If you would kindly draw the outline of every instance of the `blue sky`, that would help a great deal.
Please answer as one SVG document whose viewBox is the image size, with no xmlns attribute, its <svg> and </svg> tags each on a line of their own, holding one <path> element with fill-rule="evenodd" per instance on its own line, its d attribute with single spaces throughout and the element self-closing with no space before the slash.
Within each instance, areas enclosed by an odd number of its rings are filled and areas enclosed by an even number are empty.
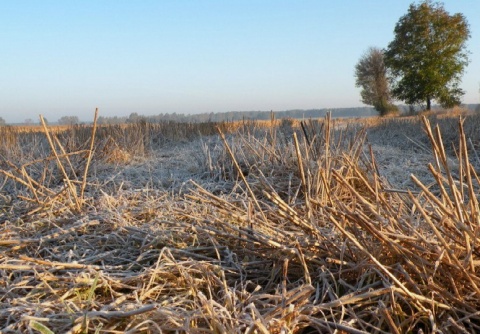
<svg viewBox="0 0 480 334">
<path fill-rule="evenodd" d="M 104 116 L 124 116 L 134 112 L 141 114 L 219 112 L 238 110 L 274 110 L 347 107 L 361 106 L 359 91 L 354 84 L 354 66 L 369 46 L 386 47 L 393 38 L 393 29 L 399 18 L 407 12 L 411 0 L 272 1 L 268 0 L 215 1 L 183 0 L 159 1 L 89 0 L 77 1 L 0 0 L 0 115 L 8 122 L 22 122 L 29 117 L 36 121 L 40 113 L 52 122 L 65 115 L 77 115 L 82 120 L 91 120 L 96 106 Z M 480 0 L 451 0 L 443 2 L 450 13 L 461 12 L 467 17 L 472 35 L 468 43 L 471 61 L 463 78 L 464 103 L 479 103 L 480 65 Z"/>
</svg>

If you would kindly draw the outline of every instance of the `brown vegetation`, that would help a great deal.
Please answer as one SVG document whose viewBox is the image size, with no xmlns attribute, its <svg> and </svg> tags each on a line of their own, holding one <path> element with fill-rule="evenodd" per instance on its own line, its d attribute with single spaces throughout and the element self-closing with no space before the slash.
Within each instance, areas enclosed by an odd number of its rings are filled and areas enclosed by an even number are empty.
<svg viewBox="0 0 480 334">
<path fill-rule="evenodd" d="M 477 147 L 480 140 L 474 129 L 480 118 L 468 115 L 466 121 L 450 118 L 384 119 L 373 124 L 335 122 L 330 118 L 300 122 L 271 120 L 261 126 L 255 122 L 190 124 L 135 124 L 109 127 L 79 126 L 62 132 L 20 133 L 2 127 L 12 137 L 1 142 L 0 181 L 0 329 L 5 333 L 36 331 L 43 333 L 125 332 L 130 333 L 287 333 L 316 332 L 359 333 L 476 332 L 480 330 L 479 219 L 478 195 L 479 187 Z M 376 145 L 416 149 L 431 156 L 427 179 L 412 177 L 411 185 L 401 189 L 390 183 L 374 151 Z M 184 145 L 196 145 L 184 159 L 196 159 L 184 174 L 155 174 L 157 169 L 178 170 Z M 137 182 L 126 174 L 140 168 L 142 161 L 149 167 Z M 150 161 L 166 161 L 167 157 L 175 158 L 170 165 L 149 165 Z"/>
</svg>

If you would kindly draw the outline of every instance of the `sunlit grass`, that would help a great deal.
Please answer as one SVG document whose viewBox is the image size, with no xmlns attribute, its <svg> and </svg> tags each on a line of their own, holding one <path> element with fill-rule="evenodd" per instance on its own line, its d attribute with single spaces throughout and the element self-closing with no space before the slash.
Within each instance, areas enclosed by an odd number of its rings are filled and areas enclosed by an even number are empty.
<svg viewBox="0 0 480 334">
<path fill-rule="evenodd" d="M 92 125 L 49 131 L 51 144 L 45 138 L 47 132 L 12 132 L 14 140 L 4 142 L 1 165 L 0 230 L 0 323 L 3 332 L 23 332 L 32 329 L 42 332 L 140 332 L 299 333 L 307 329 L 319 332 L 371 333 L 444 332 L 475 332 L 480 329 L 478 264 L 479 218 L 478 135 L 474 130 L 479 116 L 467 116 L 467 120 L 432 116 L 422 119 L 418 117 L 362 120 L 276 120 L 252 122 L 189 124 L 135 124 L 97 127 L 94 141 Z M 432 175 L 428 182 L 412 175 L 413 188 L 398 189 L 391 186 L 369 145 L 373 143 L 409 149 L 412 145 L 431 157 L 431 165 L 424 167 Z M 191 177 L 167 183 L 155 183 L 153 170 L 144 187 L 130 178 L 110 180 L 130 163 L 135 171 L 134 159 L 151 162 L 150 169 L 165 169 L 158 158 L 172 153 L 178 167 L 183 154 L 195 155 L 196 166 L 187 166 Z M 101 168 L 112 168 L 112 175 L 101 174 Z M 113 155 L 114 149 L 126 153 L 122 158 Z"/>
</svg>

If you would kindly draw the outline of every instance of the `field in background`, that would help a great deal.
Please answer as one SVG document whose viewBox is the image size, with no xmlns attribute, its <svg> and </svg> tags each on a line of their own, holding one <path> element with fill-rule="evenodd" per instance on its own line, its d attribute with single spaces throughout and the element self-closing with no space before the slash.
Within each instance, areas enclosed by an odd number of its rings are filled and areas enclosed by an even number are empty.
<svg viewBox="0 0 480 334">
<path fill-rule="evenodd" d="M 480 331 L 480 258 L 479 177 L 480 116 L 452 117 L 430 115 L 422 121 L 421 117 L 353 120 L 329 119 L 299 121 L 290 119 L 223 123 L 147 123 L 107 126 L 76 126 L 39 132 L 10 127 L 0 127 L 0 330 L 6 334 L 34 330 L 41 332 L 214 333 L 419 333 L 459 333 Z"/>
</svg>

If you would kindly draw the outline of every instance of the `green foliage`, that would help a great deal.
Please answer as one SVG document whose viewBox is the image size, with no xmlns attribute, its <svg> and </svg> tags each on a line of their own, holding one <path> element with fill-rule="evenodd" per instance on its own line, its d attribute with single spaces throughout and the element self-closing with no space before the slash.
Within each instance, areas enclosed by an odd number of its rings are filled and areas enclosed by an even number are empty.
<svg viewBox="0 0 480 334">
<path fill-rule="evenodd" d="M 38 322 L 32 320 L 30 323 L 30 328 L 38 331 L 43 334 L 53 334 L 55 333 L 46 326 Z"/>
<path fill-rule="evenodd" d="M 395 108 L 392 104 L 389 84 L 387 76 L 387 69 L 384 62 L 384 55 L 382 49 L 371 47 L 360 59 L 355 68 L 356 86 L 362 88 L 361 93 L 362 101 L 364 104 L 371 105 L 383 116 L 387 114 Z"/>
<path fill-rule="evenodd" d="M 444 107 L 451 107 L 460 104 L 460 99 L 464 92 L 460 87 L 460 80 L 468 61 L 468 52 L 466 48 L 466 42 L 470 35 L 469 27 L 465 17 L 459 13 L 451 15 L 446 11 L 441 3 L 434 3 L 427 0 L 417 5 L 411 4 L 407 14 L 401 17 L 396 25 L 394 30 L 395 38 L 389 45 L 385 53 L 385 62 L 395 79 L 392 92 L 395 97 L 409 104 L 417 104 L 424 101 L 430 110 L 432 100 L 436 100 Z"/>
</svg>

